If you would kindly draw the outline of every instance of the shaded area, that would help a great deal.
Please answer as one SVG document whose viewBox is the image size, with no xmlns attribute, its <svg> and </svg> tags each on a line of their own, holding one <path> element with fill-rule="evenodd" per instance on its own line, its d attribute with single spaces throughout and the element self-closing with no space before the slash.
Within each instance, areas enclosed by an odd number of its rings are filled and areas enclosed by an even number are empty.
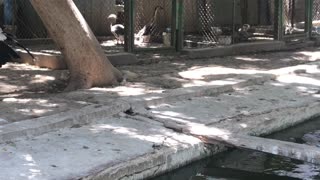
<svg viewBox="0 0 320 180">
<path fill-rule="evenodd" d="M 268 70 L 275 70 L 286 67 L 307 63 L 313 61 L 317 61 L 320 55 L 317 48 L 308 48 L 308 49 L 291 52 L 285 52 L 269 53 L 204 59 L 190 60 L 183 56 L 169 55 L 143 54 L 137 55 L 143 64 L 117 67 L 125 73 L 126 80 L 116 87 L 102 88 L 93 88 L 90 90 L 79 91 L 68 94 L 63 93 L 59 94 L 54 94 L 61 92 L 66 87 L 68 79 L 68 72 L 65 70 L 52 70 L 40 68 L 23 64 L 8 63 L 0 69 L 0 94 L 1 106 L 11 110 L 2 111 L 0 118 L 7 118 L 14 114 L 19 117 L 10 120 L 16 121 L 27 117 L 32 118 L 49 114 L 45 113 L 35 114 L 29 112 L 41 110 L 41 111 L 56 113 L 65 110 L 58 108 L 53 111 L 50 104 L 56 104 L 66 108 L 68 103 L 73 104 L 81 104 L 80 106 L 75 105 L 74 108 L 82 106 L 83 102 L 98 103 L 102 103 L 101 99 L 107 102 L 111 101 L 120 97 L 127 97 L 144 95 L 152 93 L 159 94 L 171 89 L 186 87 L 213 85 L 221 86 L 223 85 L 234 84 L 244 79 L 250 78 L 260 74 L 271 74 L 276 73 Z M 59 98 L 61 102 L 67 103 L 64 105 L 51 100 L 54 97 Z M 18 109 L 27 109 L 29 113 L 22 112 Z M 71 104 L 70 108 L 74 107 Z"/>
<path fill-rule="evenodd" d="M 219 154 L 211 158 L 197 162 L 162 176 L 152 179 L 155 180 L 180 180 L 187 179 L 196 180 L 216 179 L 223 178 L 228 180 L 231 179 L 298 179 L 320 179 L 319 172 L 320 174 L 320 167 L 312 164 L 290 159 L 258 152 L 245 150 L 230 150 L 230 151 Z M 319 129 L 320 119 L 317 118 L 300 125 L 271 135 L 266 138 L 276 139 L 298 143 L 309 143 L 301 139 L 305 134 Z"/>
<path fill-rule="evenodd" d="M 106 118 L 85 126 L 76 126 L 72 128 L 67 128 L 28 139 L 12 142 L 0 143 L 0 158 L 3 163 L 0 164 L 0 178 L 8 177 L 12 179 L 22 179 L 29 178 L 46 179 L 50 178 L 59 179 L 79 179 L 99 174 L 102 171 L 107 169 L 111 179 L 120 179 L 125 176 L 131 176 L 130 173 L 134 173 L 138 174 L 147 168 L 155 173 L 166 165 L 166 158 L 172 158 L 173 154 L 168 153 L 174 151 L 182 151 L 194 147 L 199 146 L 200 141 L 196 138 L 182 134 L 179 134 L 160 126 L 153 126 L 152 124 L 119 117 L 106 117 Z M 152 161 L 147 160 L 156 158 Z"/>
</svg>

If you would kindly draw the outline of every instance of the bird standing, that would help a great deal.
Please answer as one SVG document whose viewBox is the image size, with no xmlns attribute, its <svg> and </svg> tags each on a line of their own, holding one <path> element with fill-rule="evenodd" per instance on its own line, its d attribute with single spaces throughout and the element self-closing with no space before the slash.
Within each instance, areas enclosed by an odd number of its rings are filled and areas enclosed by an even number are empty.
<svg viewBox="0 0 320 180">
<path fill-rule="evenodd" d="M 115 37 L 117 41 L 117 44 L 125 42 L 124 41 L 125 28 L 124 25 L 120 24 L 113 24 L 116 23 L 117 17 L 115 14 L 110 14 L 112 15 L 109 15 L 108 19 L 110 23 L 110 29 L 112 33 Z"/>
<path fill-rule="evenodd" d="M 154 11 L 153 16 L 149 23 L 148 23 L 137 33 L 137 37 L 141 38 L 143 36 L 147 36 L 152 34 L 153 33 L 157 26 L 158 17 L 160 16 L 160 10 L 164 10 L 164 8 L 160 6 L 156 6 Z"/>
</svg>

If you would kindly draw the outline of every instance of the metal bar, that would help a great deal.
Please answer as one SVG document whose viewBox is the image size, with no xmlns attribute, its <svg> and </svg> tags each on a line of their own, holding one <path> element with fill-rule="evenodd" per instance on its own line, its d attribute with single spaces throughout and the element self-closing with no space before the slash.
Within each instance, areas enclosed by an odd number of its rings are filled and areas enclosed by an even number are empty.
<svg viewBox="0 0 320 180">
<path fill-rule="evenodd" d="M 236 8 L 236 0 L 233 0 L 232 7 L 233 5 L 232 18 L 232 44 L 234 44 L 235 38 L 235 22 Z"/>
<path fill-rule="evenodd" d="M 243 2 L 242 6 L 244 7 L 242 9 L 241 7 L 242 24 L 248 24 L 248 0 L 243 0 L 239 2 Z"/>
<path fill-rule="evenodd" d="M 172 15 L 171 20 L 172 18 L 171 22 L 172 20 L 171 29 L 171 46 L 176 47 L 177 39 L 177 30 L 178 16 L 177 12 L 178 12 L 177 0 L 172 0 Z"/>
<path fill-rule="evenodd" d="M 173 47 L 163 47 L 159 48 L 135 48 L 133 52 L 135 53 L 144 52 L 176 52 L 176 49 Z"/>
<path fill-rule="evenodd" d="M 290 3 L 291 1 L 290 5 L 291 13 L 291 25 L 292 29 L 294 26 L 295 8 L 296 7 L 295 3 L 296 5 L 295 0 L 291 0 Z"/>
<path fill-rule="evenodd" d="M 177 40 L 176 49 L 177 51 L 181 51 L 183 48 L 183 38 L 184 34 L 183 19 L 184 15 L 182 14 L 184 13 L 183 6 L 184 1 L 182 0 L 178 0 L 178 6 L 177 4 L 178 10 L 178 17 L 177 22 L 178 20 L 176 35 L 177 33 Z"/>
<path fill-rule="evenodd" d="M 261 14 L 262 10 L 261 5 L 261 0 L 257 0 L 257 8 L 259 13 L 258 14 L 258 22 L 256 23 L 261 24 L 261 18 L 262 14 L 261 16 L 262 12 Z"/>
<path fill-rule="evenodd" d="M 284 8 L 283 4 L 283 0 L 275 0 L 275 14 L 274 18 L 275 18 L 274 22 L 275 22 L 274 28 L 275 38 L 277 40 L 282 40 L 283 38 L 284 33 L 283 28 L 283 20 L 284 16 L 283 9 Z"/>
<path fill-rule="evenodd" d="M 132 8 L 132 1 L 134 0 L 128 0 L 123 2 L 125 2 L 125 7 L 124 5 L 125 11 L 125 41 L 124 48 L 126 52 L 133 52 L 133 44 L 134 42 L 132 36 L 134 32 L 133 31 L 132 25 L 133 23 L 132 19 L 133 15 Z"/>
<path fill-rule="evenodd" d="M 313 14 L 313 0 L 307 0 L 307 8 L 306 23 L 306 30 L 308 38 L 311 38 L 312 34 L 312 30 Z"/>
<path fill-rule="evenodd" d="M 135 42 L 134 44 L 135 40 L 134 34 L 135 32 L 134 33 L 135 27 L 135 23 L 134 25 L 135 19 L 135 4 L 136 0 L 128 0 L 131 1 L 130 9 L 131 13 L 129 14 L 131 14 L 130 21 L 131 21 L 130 23 L 131 33 L 130 31 L 131 35 L 130 39 L 131 41 L 131 49 L 133 53 L 135 46 Z"/>
</svg>

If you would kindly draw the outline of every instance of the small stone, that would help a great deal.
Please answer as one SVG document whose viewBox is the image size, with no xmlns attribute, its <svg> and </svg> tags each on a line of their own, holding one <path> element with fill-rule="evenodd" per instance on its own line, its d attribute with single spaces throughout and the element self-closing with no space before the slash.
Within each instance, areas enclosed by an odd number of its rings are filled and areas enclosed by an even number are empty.
<svg viewBox="0 0 320 180">
<path fill-rule="evenodd" d="M 296 74 L 304 74 L 308 72 L 304 69 L 298 69 L 293 72 Z"/>
<path fill-rule="evenodd" d="M 139 75 L 135 73 L 130 71 L 125 70 L 123 71 L 122 72 L 127 82 L 128 81 L 133 81 L 139 77 Z"/>
<path fill-rule="evenodd" d="M 0 125 L 9 123 L 7 120 L 0 118 Z"/>
<path fill-rule="evenodd" d="M 71 128 L 80 128 L 82 126 L 78 124 L 75 125 L 71 126 Z"/>
</svg>

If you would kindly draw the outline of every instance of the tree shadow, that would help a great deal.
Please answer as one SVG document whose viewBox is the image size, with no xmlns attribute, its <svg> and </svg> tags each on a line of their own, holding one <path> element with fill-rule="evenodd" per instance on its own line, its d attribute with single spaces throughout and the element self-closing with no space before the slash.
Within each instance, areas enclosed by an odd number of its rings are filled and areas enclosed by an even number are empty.
<svg viewBox="0 0 320 180">
<path fill-rule="evenodd" d="M 305 63 L 318 60 L 317 48 L 308 48 L 308 49 L 291 52 L 283 52 L 224 57 L 191 60 L 186 57 L 182 56 L 159 54 L 145 54 L 137 55 L 143 60 L 143 64 L 117 67 L 123 71 L 129 71 L 131 76 L 126 77 L 126 81 L 117 86 L 105 88 L 93 88 L 89 90 L 81 90 L 69 93 L 61 93 L 66 86 L 68 81 L 68 71 L 62 70 L 52 70 L 34 67 L 23 64 L 17 64 L 9 63 L 0 69 L 0 97 L 2 106 L 7 107 L 5 119 L 8 118 L 12 121 L 22 120 L 24 118 L 33 118 L 59 112 L 65 110 L 57 108 L 55 109 L 44 103 L 35 102 L 45 100 L 49 104 L 59 104 L 56 99 L 60 99 L 61 107 L 66 107 L 68 103 L 74 104 L 75 108 L 88 104 L 112 104 L 112 101 L 122 98 L 134 98 L 142 100 L 161 98 L 161 94 L 169 92 L 173 89 L 191 87 L 198 87 L 212 85 L 222 86 L 223 85 L 231 85 L 260 74 L 272 74 L 271 70 Z M 46 113 L 35 114 L 30 112 L 34 111 L 39 112 L 38 109 Z M 15 100 L 6 100 L 14 97 Z M 13 115 L 18 117 L 14 118 L 9 117 Z M 28 101 L 25 99 L 33 99 Z M 72 104 L 69 108 L 73 108 Z"/>
</svg>

